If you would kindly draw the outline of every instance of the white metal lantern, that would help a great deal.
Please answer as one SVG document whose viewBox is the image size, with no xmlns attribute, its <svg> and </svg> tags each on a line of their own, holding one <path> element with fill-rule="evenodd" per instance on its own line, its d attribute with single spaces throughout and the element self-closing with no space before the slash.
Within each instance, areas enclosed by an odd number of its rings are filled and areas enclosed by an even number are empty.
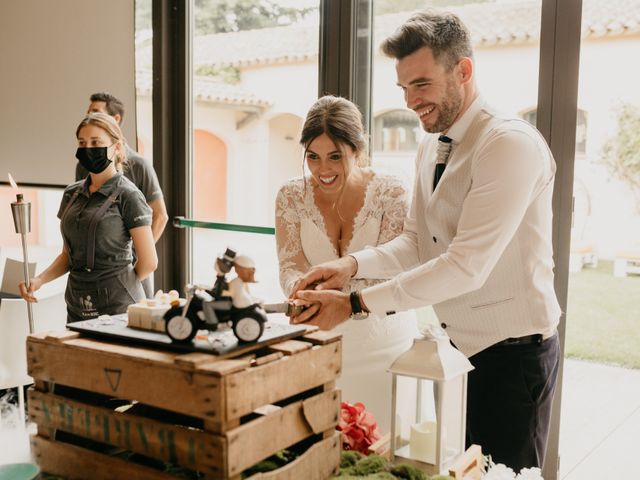
<svg viewBox="0 0 640 480">
<path fill-rule="evenodd" d="M 396 359 L 389 369 L 392 374 L 391 438 L 390 443 L 392 459 L 414 465 L 430 475 L 446 473 L 451 465 L 465 450 L 467 373 L 474 368 L 466 357 L 451 345 L 449 337 L 443 329 L 438 326 L 429 325 L 423 332 L 423 337 L 415 339 L 412 347 Z"/>
</svg>

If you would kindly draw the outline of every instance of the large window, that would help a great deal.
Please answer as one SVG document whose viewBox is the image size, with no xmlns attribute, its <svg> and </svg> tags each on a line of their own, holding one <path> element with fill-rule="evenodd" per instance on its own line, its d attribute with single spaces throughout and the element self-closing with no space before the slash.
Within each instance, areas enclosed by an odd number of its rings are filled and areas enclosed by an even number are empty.
<svg viewBox="0 0 640 480">
<path fill-rule="evenodd" d="M 630 19 L 640 18 L 640 2 L 583 0 L 582 37 L 580 60 L 579 109 L 576 133 L 576 154 L 574 166 L 574 208 L 571 234 L 570 267 L 566 329 L 565 368 L 560 435 L 560 476 L 569 480 L 588 478 L 638 477 L 640 470 L 635 462 L 628 434 L 638 430 L 640 398 L 640 221 L 640 99 L 637 86 L 640 82 L 640 68 L 626 60 L 640 50 L 640 27 Z M 593 415 L 594 407 L 601 410 L 601 415 Z"/>
<path fill-rule="evenodd" d="M 153 38 L 152 19 L 152 0 L 135 0 L 135 51 L 136 73 L 136 109 L 135 113 L 137 138 L 136 137 L 137 150 L 142 156 L 153 161 L 153 120 L 152 97 L 153 90 L 152 77 L 153 62 L 152 47 Z"/>
<path fill-rule="evenodd" d="M 480 91 L 489 103 L 499 110 L 513 114 L 521 112 L 537 102 L 541 0 L 531 0 L 517 3 L 497 0 L 434 0 L 430 2 L 408 0 L 404 1 L 374 0 L 374 65 L 373 90 L 371 111 L 373 120 L 372 139 L 373 148 L 372 163 L 374 167 L 394 173 L 405 179 L 410 186 L 413 182 L 413 172 L 415 149 L 424 134 L 414 113 L 406 108 L 401 90 L 397 87 L 394 61 L 381 54 L 379 44 L 414 12 L 429 6 L 448 10 L 458 15 L 471 31 L 475 57 L 476 81 Z"/>
<path fill-rule="evenodd" d="M 270 227 L 274 224 L 275 196 L 280 186 L 288 179 L 302 175 L 303 152 L 298 142 L 303 120 L 309 107 L 317 99 L 319 31 L 318 0 L 290 1 L 286 0 L 238 2 L 211 0 L 196 0 L 194 12 L 193 53 L 193 164 L 193 180 L 192 201 L 194 218 L 210 222 Z M 193 281 L 210 284 L 214 278 L 213 266 L 215 257 L 228 245 L 251 255 L 257 263 L 257 278 L 259 282 L 252 290 L 264 297 L 281 297 L 277 276 L 276 250 L 272 235 L 238 233 L 213 229 L 196 229 L 192 236 Z"/>
</svg>

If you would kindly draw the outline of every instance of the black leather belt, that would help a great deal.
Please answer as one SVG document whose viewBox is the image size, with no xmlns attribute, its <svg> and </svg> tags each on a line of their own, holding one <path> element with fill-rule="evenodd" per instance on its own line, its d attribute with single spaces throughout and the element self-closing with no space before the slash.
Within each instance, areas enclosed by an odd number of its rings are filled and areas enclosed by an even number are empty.
<svg viewBox="0 0 640 480">
<path fill-rule="evenodd" d="M 541 344 L 543 341 L 543 334 L 534 334 L 526 336 L 514 338 L 508 338 L 500 342 L 494 344 L 492 347 L 498 347 L 518 345 L 535 344 Z"/>
</svg>

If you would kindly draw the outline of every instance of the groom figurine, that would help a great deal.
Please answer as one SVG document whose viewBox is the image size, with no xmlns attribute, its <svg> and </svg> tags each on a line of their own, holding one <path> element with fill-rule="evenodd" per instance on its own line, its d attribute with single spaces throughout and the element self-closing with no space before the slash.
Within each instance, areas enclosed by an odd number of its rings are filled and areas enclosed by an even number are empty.
<svg viewBox="0 0 640 480">
<path fill-rule="evenodd" d="M 407 107 L 416 112 L 425 131 L 433 135 L 426 135 L 417 152 L 415 192 L 403 234 L 391 241 L 312 268 L 296 285 L 295 297 L 321 305 L 317 314 L 310 316 L 313 309 L 302 313 L 294 321 L 312 323 L 329 330 L 352 315 L 370 311 L 379 314 L 431 305 L 456 347 L 468 356 L 475 368 L 468 376 L 467 444 L 478 443 L 494 461 L 518 469 L 543 465 L 559 359 L 559 347 L 556 330 L 561 312 L 554 292 L 552 246 L 552 198 L 555 169 L 554 159 L 540 133 L 523 120 L 499 115 L 486 104 L 475 85 L 473 56 L 469 32 L 456 15 L 425 12 L 415 14 L 381 45 L 384 53 L 396 60 L 397 84 L 403 90 Z M 349 294 L 334 290 L 343 288 L 351 278 L 388 278 L 392 280 Z M 317 282 L 314 290 L 304 289 Z"/>
</svg>

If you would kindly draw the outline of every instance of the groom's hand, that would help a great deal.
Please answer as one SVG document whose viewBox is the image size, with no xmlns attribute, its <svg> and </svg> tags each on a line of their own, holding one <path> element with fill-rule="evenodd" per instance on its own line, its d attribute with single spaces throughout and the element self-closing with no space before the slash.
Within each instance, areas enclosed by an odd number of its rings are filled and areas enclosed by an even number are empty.
<svg viewBox="0 0 640 480">
<path fill-rule="evenodd" d="M 292 291 L 291 298 L 295 298 L 295 294 L 299 291 L 307 289 L 311 285 L 316 284 L 314 290 L 342 289 L 347 285 L 349 281 L 357 271 L 357 263 L 354 257 L 348 255 L 339 259 L 324 263 L 313 267 L 295 283 Z"/>
<path fill-rule="evenodd" d="M 291 319 L 291 323 L 303 323 L 316 325 L 324 330 L 329 330 L 335 327 L 349 318 L 351 314 L 351 305 L 349 295 L 340 291 L 330 290 L 319 291 L 315 290 L 303 290 L 296 293 L 296 298 L 314 304 L 313 307 L 309 308 L 296 317 Z"/>
</svg>

